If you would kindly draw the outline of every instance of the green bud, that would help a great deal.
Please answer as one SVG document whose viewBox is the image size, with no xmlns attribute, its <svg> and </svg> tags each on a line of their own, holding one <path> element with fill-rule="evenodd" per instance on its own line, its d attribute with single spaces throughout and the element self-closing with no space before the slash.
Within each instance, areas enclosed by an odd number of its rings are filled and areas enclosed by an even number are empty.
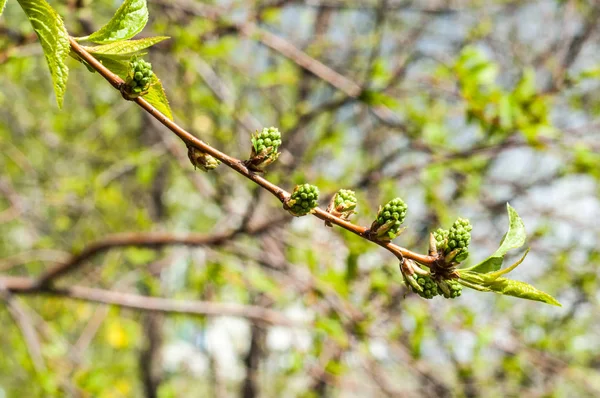
<svg viewBox="0 0 600 398">
<path fill-rule="evenodd" d="M 462 285 L 456 280 L 451 279 L 447 280 L 439 281 L 438 285 L 440 289 L 442 295 L 446 298 L 452 299 L 458 297 L 462 294 Z"/>
<path fill-rule="evenodd" d="M 454 261 L 457 257 L 460 252 L 460 249 L 454 249 L 447 254 L 445 255 L 444 260 L 446 263 L 450 263 Z"/>
<path fill-rule="evenodd" d="M 472 227 L 468 219 L 458 218 L 449 230 L 445 230 L 441 228 L 437 229 L 432 235 L 435 240 L 435 245 L 437 250 L 437 254 L 443 256 L 446 263 L 456 262 L 458 263 L 465 260 L 469 256 L 468 248 L 470 243 Z"/>
<path fill-rule="evenodd" d="M 472 227 L 468 219 L 458 218 L 449 230 L 448 239 L 448 246 L 447 250 L 450 251 L 458 250 L 454 260 L 458 262 L 463 261 L 468 257 L 468 249 L 471 239 L 471 233 Z"/>
<path fill-rule="evenodd" d="M 246 166 L 253 171 L 263 172 L 265 167 L 277 160 L 280 154 L 278 150 L 281 143 L 281 135 L 278 129 L 274 127 L 263 128 L 263 130 L 252 135 L 251 141 L 252 143 L 252 149 L 250 159 L 245 162 Z"/>
<path fill-rule="evenodd" d="M 355 210 L 357 203 L 355 192 L 351 190 L 340 189 L 332 198 L 327 208 L 327 212 L 337 217 L 339 217 L 347 221 L 351 215 L 355 213 Z M 332 225 L 330 223 L 326 222 L 327 227 Z"/>
<path fill-rule="evenodd" d="M 412 275 L 408 275 L 404 272 L 402 272 L 402 274 L 405 284 L 414 292 L 420 295 L 423 291 L 423 286 L 420 285 L 417 281 L 417 275 L 413 273 Z"/>
<path fill-rule="evenodd" d="M 273 126 L 269 128 L 263 128 L 263 130 L 259 132 L 258 131 L 253 135 L 251 140 L 255 154 L 259 154 L 264 151 L 271 147 L 273 151 L 277 151 L 279 146 L 276 141 L 280 140 L 281 136 L 279 130 Z"/>
<path fill-rule="evenodd" d="M 438 286 L 432 278 L 428 276 L 418 275 L 415 274 L 413 277 L 418 285 L 422 288 L 421 292 L 413 287 L 412 290 L 420 296 L 427 299 L 431 299 L 441 293 L 440 292 Z"/>
<path fill-rule="evenodd" d="M 302 216 L 310 213 L 318 204 L 319 191 L 317 187 L 309 184 L 304 184 L 300 185 L 297 185 L 294 190 L 289 199 L 285 201 L 284 208 L 290 212 L 293 216 Z"/>
<path fill-rule="evenodd" d="M 134 57 L 130 60 L 129 67 L 129 71 L 125 83 L 121 88 L 121 92 L 125 98 L 130 100 L 147 93 L 151 85 L 153 73 L 151 70 L 152 67 L 150 63 Z"/>
<path fill-rule="evenodd" d="M 220 163 L 220 161 L 212 156 L 196 148 L 191 145 L 188 145 L 188 157 L 195 168 L 197 167 L 206 172 L 215 169 Z"/>
<path fill-rule="evenodd" d="M 398 236 L 404 229 L 400 227 L 405 218 L 407 210 L 407 206 L 401 198 L 395 198 L 380 208 L 376 220 L 371 224 L 370 233 L 378 239 L 383 240 L 391 240 Z"/>
<path fill-rule="evenodd" d="M 436 246 L 438 251 L 444 254 L 448 246 L 448 239 L 449 231 L 441 228 L 438 228 L 434 233 L 433 231 L 433 236 L 436 242 Z"/>
</svg>

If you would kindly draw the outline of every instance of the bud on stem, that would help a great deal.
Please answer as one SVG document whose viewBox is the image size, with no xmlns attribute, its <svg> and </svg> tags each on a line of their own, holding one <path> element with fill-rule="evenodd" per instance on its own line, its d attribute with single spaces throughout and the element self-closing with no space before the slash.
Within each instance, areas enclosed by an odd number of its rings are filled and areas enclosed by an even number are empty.
<svg viewBox="0 0 600 398">
<path fill-rule="evenodd" d="M 209 154 L 205 153 L 191 145 L 188 145 L 188 157 L 195 168 L 197 167 L 206 172 L 215 169 L 220 163 L 220 161 Z"/>
<path fill-rule="evenodd" d="M 128 74 L 124 84 L 121 88 L 121 92 L 124 98 L 131 100 L 146 94 L 153 82 L 154 75 L 152 71 L 152 66 L 150 63 L 136 57 L 133 57 L 130 61 Z"/>
<path fill-rule="evenodd" d="M 290 197 L 284 202 L 283 207 L 293 215 L 297 217 L 309 214 L 318 204 L 319 191 L 317 187 L 309 184 L 305 184 L 301 185 L 297 185 Z"/>
<path fill-rule="evenodd" d="M 257 131 L 251 138 L 252 146 L 251 156 L 245 163 L 250 170 L 257 172 L 264 172 L 265 167 L 276 161 L 280 154 L 278 149 L 282 142 L 281 139 L 281 135 L 278 129 L 274 127 L 265 128 L 260 132 Z"/>
<path fill-rule="evenodd" d="M 347 221 L 351 215 L 355 213 L 355 210 L 357 202 L 355 192 L 351 190 L 340 189 L 332 198 L 326 210 L 329 213 L 337 217 L 339 217 Z M 324 225 L 331 227 L 331 223 L 326 221 Z"/>
<path fill-rule="evenodd" d="M 395 198 L 379 209 L 376 220 L 373 222 L 369 231 L 370 236 L 374 237 L 379 240 L 388 241 L 393 239 L 402 233 L 404 229 L 400 227 L 405 218 L 407 210 L 407 206 L 401 198 Z"/>
</svg>

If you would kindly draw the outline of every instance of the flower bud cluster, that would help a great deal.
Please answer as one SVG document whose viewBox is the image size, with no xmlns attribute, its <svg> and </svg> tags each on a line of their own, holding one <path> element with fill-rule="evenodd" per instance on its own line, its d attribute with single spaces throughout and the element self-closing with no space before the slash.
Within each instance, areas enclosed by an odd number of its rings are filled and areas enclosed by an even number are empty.
<svg viewBox="0 0 600 398">
<path fill-rule="evenodd" d="M 391 240 L 398 236 L 403 230 L 401 225 L 404 221 L 407 211 L 407 206 L 401 198 L 395 198 L 389 202 L 384 206 L 380 208 L 376 219 L 371 226 L 370 232 L 375 238 L 382 240 Z"/>
<path fill-rule="evenodd" d="M 414 275 L 413 277 L 418 285 L 422 287 L 422 291 L 420 291 L 411 286 L 412 290 L 420 296 L 427 299 L 431 299 L 441 293 L 435 281 L 431 277 L 427 276 L 418 275 Z"/>
<path fill-rule="evenodd" d="M 152 65 L 142 59 L 133 58 L 129 64 L 129 73 L 122 91 L 130 99 L 143 95 L 147 93 L 152 83 L 153 72 L 152 69 Z"/>
<path fill-rule="evenodd" d="M 454 260 L 458 262 L 463 261 L 468 257 L 468 249 L 471 239 L 472 226 L 468 219 L 458 218 L 449 230 L 447 249 L 450 252 L 457 250 Z"/>
<path fill-rule="evenodd" d="M 462 285 L 456 280 L 448 279 L 450 280 L 444 280 L 438 283 L 438 287 L 440 292 L 445 298 L 451 299 L 459 297 L 462 293 Z"/>
<path fill-rule="evenodd" d="M 284 208 L 290 212 L 293 216 L 302 216 L 310 213 L 318 204 L 319 191 L 317 187 L 309 184 L 303 184 L 301 185 L 297 185 L 290 197 L 284 204 Z"/>
<path fill-rule="evenodd" d="M 441 228 L 438 228 L 433 234 L 437 247 L 437 251 L 444 253 L 446 252 L 447 246 L 448 241 L 449 231 Z"/>
<path fill-rule="evenodd" d="M 280 154 L 278 150 L 282 142 L 281 138 L 281 134 L 278 129 L 274 127 L 263 128 L 263 130 L 254 134 L 251 139 L 252 145 L 252 149 L 250 159 L 245 163 L 252 171 L 263 172 L 265 167 L 277 160 Z"/>
<path fill-rule="evenodd" d="M 430 253 L 443 256 L 446 263 L 458 263 L 465 260 L 469 254 L 468 249 L 471 239 L 472 226 L 468 219 L 458 218 L 449 230 L 440 228 L 432 233 L 432 240 L 430 243 Z"/>
<path fill-rule="evenodd" d="M 344 189 L 340 189 L 333 197 L 330 202 L 326 211 L 337 217 L 347 220 L 351 215 L 355 213 L 357 202 L 356 196 L 354 191 Z"/>
</svg>

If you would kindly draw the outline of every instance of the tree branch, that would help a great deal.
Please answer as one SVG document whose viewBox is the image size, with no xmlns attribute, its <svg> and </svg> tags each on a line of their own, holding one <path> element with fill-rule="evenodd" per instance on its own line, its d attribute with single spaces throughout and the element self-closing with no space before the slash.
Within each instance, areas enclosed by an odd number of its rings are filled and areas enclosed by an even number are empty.
<svg viewBox="0 0 600 398">
<path fill-rule="evenodd" d="M 120 233 L 108 236 L 89 245 L 78 254 L 73 254 L 70 259 L 57 264 L 39 277 L 37 284 L 40 287 L 48 286 L 54 280 L 74 270 L 96 255 L 115 248 L 124 247 L 134 247 L 157 248 L 172 245 L 197 246 L 216 246 L 224 243 L 239 234 L 245 233 L 254 235 L 262 233 L 274 225 L 278 223 L 279 219 L 274 221 L 268 221 L 256 227 L 243 230 L 237 229 L 224 233 L 213 235 L 208 235 L 191 233 L 181 235 L 169 233 L 153 232 Z"/>
<path fill-rule="evenodd" d="M 241 317 L 259 323 L 292 327 L 299 327 L 306 326 L 291 320 L 281 313 L 277 311 L 253 305 L 247 305 L 231 303 L 224 303 L 190 300 L 179 300 L 157 297 L 153 297 L 80 286 L 74 286 L 62 288 L 52 287 L 41 287 L 36 284 L 36 280 L 32 278 L 1 276 L 0 285 L 4 287 L 7 292 L 15 294 L 35 294 L 65 297 L 77 300 L 106 304 L 146 311 L 161 312 L 169 314 L 180 314 L 210 316 L 226 316 Z"/>
</svg>

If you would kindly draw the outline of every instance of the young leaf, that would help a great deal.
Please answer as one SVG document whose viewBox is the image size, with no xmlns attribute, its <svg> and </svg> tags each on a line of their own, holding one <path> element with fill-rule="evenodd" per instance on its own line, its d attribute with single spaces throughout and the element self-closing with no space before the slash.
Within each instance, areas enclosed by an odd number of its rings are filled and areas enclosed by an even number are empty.
<svg viewBox="0 0 600 398">
<path fill-rule="evenodd" d="M 136 40 L 124 40 L 98 46 L 84 46 L 84 49 L 90 53 L 94 54 L 119 55 L 125 56 L 128 58 L 132 55 L 142 50 L 152 46 L 170 37 L 164 36 L 156 36 L 158 37 L 153 37 Z"/>
<path fill-rule="evenodd" d="M 126 79 L 127 77 L 129 66 L 129 59 L 124 60 L 119 57 L 115 57 L 111 55 L 97 54 L 93 54 L 95 58 L 99 60 L 103 65 L 111 71 L 123 79 Z"/>
<path fill-rule="evenodd" d="M 149 92 L 142 97 L 147 101 L 167 117 L 171 120 L 173 120 L 173 118 L 171 110 L 166 94 L 160 81 L 156 76 L 153 76 L 153 80 L 148 91 Z"/>
<path fill-rule="evenodd" d="M 497 278 L 486 287 L 497 293 L 530 300 L 538 301 L 557 306 L 562 306 L 558 301 L 548 294 L 539 290 L 527 283 L 520 281 L 503 278 Z"/>
<path fill-rule="evenodd" d="M 148 13 L 146 0 L 125 0 L 108 23 L 97 31 L 88 36 L 79 38 L 77 40 L 85 40 L 100 44 L 110 43 L 131 38 L 140 32 L 144 27 L 148 20 Z"/>
<path fill-rule="evenodd" d="M 493 272 L 487 273 L 490 275 L 494 277 L 499 277 L 508 273 L 515 269 L 516 267 L 522 263 L 529 252 L 531 248 L 527 248 L 527 249 L 520 259 L 518 260 L 510 266 L 504 269 L 503 269 Z"/>
<path fill-rule="evenodd" d="M 507 204 L 507 210 L 509 218 L 509 228 L 502 240 L 498 249 L 488 258 L 482 262 L 468 269 L 470 271 L 484 273 L 500 270 L 504 257 L 508 251 L 521 247 L 525 242 L 526 236 L 523 222 L 513 207 Z"/>
<path fill-rule="evenodd" d="M 459 281 L 465 286 L 471 288 L 481 291 L 492 291 L 500 294 L 547 303 L 552 305 L 561 306 L 559 302 L 551 296 L 524 282 L 499 277 L 497 273 L 491 273 L 485 274 L 468 271 L 459 271 L 460 275 Z"/>
<path fill-rule="evenodd" d="M 4 8 L 6 4 L 6 0 L 0 0 L 0 16 L 2 15 Z"/>
<path fill-rule="evenodd" d="M 68 68 L 65 61 L 69 54 L 70 50 L 69 36 L 61 18 L 51 6 L 44 0 L 17 0 L 28 17 L 28 18 L 41 43 L 43 50 L 52 78 L 57 101 L 59 108 L 62 108 L 64 94 L 68 78 Z"/>
<path fill-rule="evenodd" d="M 484 286 L 489 281 L 494 279 L 488 275 L 470 271 L 466 270 L 458 270 L 460 275 L 460 279 L 479 286 Z"/>
</svg>

